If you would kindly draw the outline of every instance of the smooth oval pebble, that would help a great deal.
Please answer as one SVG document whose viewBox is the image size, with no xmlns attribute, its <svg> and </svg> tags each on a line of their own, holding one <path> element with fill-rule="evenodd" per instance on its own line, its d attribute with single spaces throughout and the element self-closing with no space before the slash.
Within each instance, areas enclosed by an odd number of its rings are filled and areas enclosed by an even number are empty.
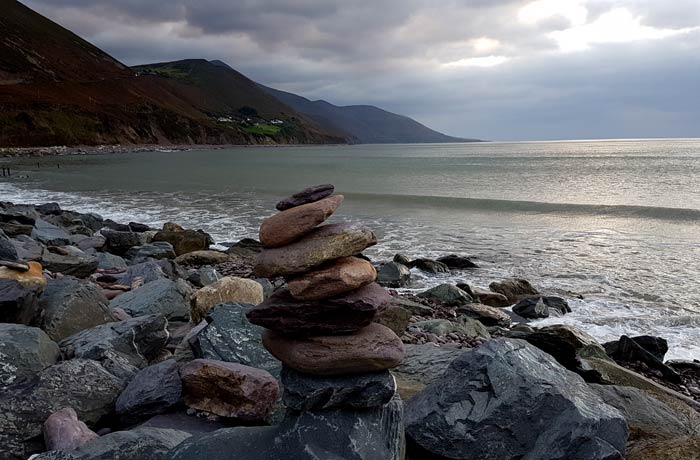
<svg viewBox="0 0 700 460">
<path fill-rule="evenodd" d="M 288 289 L 295 298 L 301 300 L 320 300 L 351 291 L 359 288 L 374 281 L 376 277 L 376 271 L 370 262 L 356 257 L 347 257 L 336 260 L 325 266 L 288 280 Z"/>
<path fill-rule="evenodd" d="M 342 203 L 344 199 L 343 195 L 335 195 L 315 202 L 299 206 L 280 212 L 265 219 L 262 223 L 259 230 L 259 238 L 264 247 L 279 247 L 299 239 L 329 218 Z"/>
</svg>

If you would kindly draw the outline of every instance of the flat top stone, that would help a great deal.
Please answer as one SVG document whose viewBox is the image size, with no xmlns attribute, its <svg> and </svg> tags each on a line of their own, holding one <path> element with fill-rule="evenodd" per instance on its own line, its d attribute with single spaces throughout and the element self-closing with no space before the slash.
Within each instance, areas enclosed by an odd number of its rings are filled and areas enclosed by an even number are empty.
<svg viewBox="0 0 700 460">
<path fill-rule="evenodd" d="M 376 278 L 376 271 L 370 262 L 356 257 L 342 258 L 292 279 L 288 279 L 288 287 L 291 293 L 295 298 L 305 300 L 314 300 L 323 299 L 354 290 L 373 282 Z"/>
<path fill-rule="evenodd" d="M 262 244 L 266 247 L 276 247 L 284 245 L 300 238 L 322 223 L 331 216 L 342 203 L 344 199 L 343 195 L 336 195 L 311 203 L 305 204 L 280 212 L 265 219 L 260 226 L 259 237 Z"/>
<path fill-rule="evenodd" d="M 332 184 L 323 184 L 320 185 L 309 187 L 282 200 L 277 203 L 276 208 L 277 210 L 282 211 L 305 204 L 314 202 L 324 198 L 332 194 L 335 188 Z"/>
</svg>

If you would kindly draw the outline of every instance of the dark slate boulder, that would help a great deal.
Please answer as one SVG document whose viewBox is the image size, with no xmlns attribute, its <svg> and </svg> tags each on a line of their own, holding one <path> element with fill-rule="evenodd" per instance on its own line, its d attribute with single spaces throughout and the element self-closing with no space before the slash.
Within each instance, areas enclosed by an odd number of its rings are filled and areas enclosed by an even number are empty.
<svg viewBox="0 0 700 460">
<path fill-rule="evenodd" d="M 59 204 L 55 202 L 49 202 L 34 206 L 36 210 L 39 214 L 45 215 L 56 214 L 62 212 Z"/>
<path fill-rule="evenodd" d="M 51 272 L 74 276 L 78 278 L 86 278 L 95 272 L 98 267 L 98 261 L 96 257 L 87 254 L 78 248 L 70 246 L 59 248 L 48 248 L 43 250 L 41 261 L 43 268 Z"/>
<path fill-rule="evenodd" d="M 404 344 L 405 356 L 402 362 L 391 371 L 396 380 L 399 393 L 404 400 L 408 400 L 427 386 L 437 380 L 447 368 L 451 362 L 463 353 L 464 349 L 448 346 L 437 347 L 432 344 Z"/>
<path fill-rule="evenodd" d="M 515 303 L 523 297 L 534 296 L 538 295 L 539 293 L 531 284 L 530 282 L 524 279 L 507 279 L 500 282 L 493 282 L 489 285 L 489 289 L 493 291 L 504 295 L 507 297 L 511 304 Z"/>
<path fill-rule="evenodd" d="M 670 367 L 666 365 L 657 356 L 664 356 L 668 348 L 666 341 L 661 338 L 646 336 L 642 336 L 638 339 L 622 335 L 618 341 L 609 342 L 604 345 L 607 354 L 617 362 L 628 363 L 642 362 L 651 368 L 659 371 L 665 379 L 675 383 L 681 383 L 682 379 L 678 373 Z M 640 344 L 646 345 L 652 352 L 649 351 Z"/>
<path fill-rule="evenodd" d="M 3 230 L 0 230 L 0 260 L 14 261 L 18 260 L 18 254 L 14 244 L 11 239 L 7 236 Z"/>
<path fill-rule="evenodd" d="M 131 264 L 137 264 L 145 262 L 149 260 L 170 259 L 174 259 L 176 255 L 172 245 L 170 243 L 163 241 L 157 241 L 141 246 L 132 247 L 126 252 L 125 257 L 130 260 Z"/>
<path fill-rule="evenodd" d="M 316 202 L 333 194 L 335 187 L 331 184 L 321 184 L 323 185 L 312 186 L 279 201 L 276 206 L 277 210 L 282 211 L 305 204 Z"/>
<path fill-rule="evenodd" d="M 25 235 L 20 235 L 12 239 L 13 244 L 17 252 L 18 259 L 25 261 L 39 261 L 41 258 L 45 247 L 30 237 Z"/>
<path fill-rule="evenodd" d="M 417 268 L 422 271 L 433 274 L 444 273 L 449 273 L 449 268 L 446 264 L 430 259 L 424 258 L 420 258 L 414 260 L 409 263 L 408 268 Z"/>
<path fill-rule="evenodd" d="M 376 282 L 382 286 L 393 288 L 399 288 L 407 286 L 410 282 L 411 278 L 411 272 L 407 266 L 394 262 L 389 262 L 383 264 L 377 268 L 377 275 Z"/>
<path fill-rule="evenodd" d="M 180 400 L 182 393 L 182 383 L 179 375 L 177 362 L 173 360 L 167 360 L 160 363 L 144 368 L 137 373 L 116 401 L 116 412 L 127 424 L 146 419 L 166 411 L 177 404 Z"/>
<path fill-rule="evenodd" d="M 30 236 L 33 230 L 33 225 L 27 225 L 14 222 L 0 222 L 0 231 L 2 231 L 9 237 L 13 238 L 21 235 Z"/>
<path fill-rule="evenodd" d="M 113 321 L 114 319 L 109 309 L 108 301 L 98 286 L 90 282 L 67 276 L 62 278 L 49 280 L 47 286 L 39 300 L 40 307 L 43 309 L 41 323 L 41 327 L 54 341 L 59 341 L 78 332 L 95 326 Z"/>
<path fill-rule="evenodd" d="M 467 304 L 473 303 L 473 300 L 471 296 L 456 286 L 449 284 L 442 284 L 418 294 L 418 297 L 424 298 L 438 303 L 442 305 L 455 307 Z"/>
<path fill-rule="evenodd" d="M 471 261 L 468 257 L 451 254 L 452 255 L 442 256 L 436 260 L 451 269 L 463 269 L 478 268 L 478 265 Z"/>
<path fill-rule="evenodd" d="M 23 325 L 0 323 L 0 388 L 2 388 L 31 377 L 42 370 L 56 363 L 60 355 L 58 345 L 54 342 L 40 329 Z"/>
<path fill-rule="evenodd" d="M 512 308 L 513 312 L 525 318 L 535 319 L 536 318 L 545 318 L 550 316 L 562 316 L 572 311 L 565 299 L 554 296 L 533 296 L 523 298 Z"/>
<path fill-rule="evenodd" d="M 170 320 L 188 321 L 190 317 L 190 297 L 191 293 L 185 282 L 181 280 L 177 282 L 166 279 L 159 279 L 146 284 L 134 290 L 125 293 L 114 298 L 110 303 L 110 308 L 121 308 L 130 315 L 135 317 L 153 314 L 161 314 Z"/>
<path fill-rule="evenodd" d="M 76 412 L 79 419 L 90 425 L 95 423 L 113 411 L 114 402 L 123 388 L 125 382 L 105 369 L 98 363 L 92 360 L 72 359 L 51 366 L 38 373 L 33 379 L 21 382 L 6 388 L 0 394 L 0 406 L 2 410 L 0 417 L 0 457 L 4 460 L 24 460 L 32 454 L 43 450 L 42 425 L 51 414 L 65 407 L 72 407 Z"/>
<path fill-rule="evenodd" d="M 13 279 L 0 279 L 0 322 L 5 323 L 13 323 L 30 324 L 39 316 L 39 308 L 36 291 L 28 288 L 24 286 L 19 282 Z"/>
<path fill-rule="evenodd" d="M 171 460 L 396 460 L 404 459 L 404 437 L 402 419 L 402 402 L 396 398 L 388 404 L 372 409 L 349 409 L 310 411 L 289 415 L 279 426 L 223 429 L 203 436 L 192 437 L 173 450 L 166 459 Z"/>
<path fill-rule="evenodd" d="M 261 335 L 264 329 L 250 323 L 246 317 L 246 313 L 253 307 L 252 305 L 231 303 L 217 305 L 208 312 L 206 319 L 208 324 L 201 330 L 189 339 L 188 343 L 192 350 L 195 357 L 237 363 L 266 370 L 277 378 L 280 374 L 281 364 L 263 347 Z"/>
<path fill-rule="evenodd" d="M 283 367 L 281 375 L 281 382 L 283 389 L 282 401 L 286 407 L 301 411 L 321 409 L 329 409 L 345 407 L 360 409 L 381 406 L 388 403 L 395 394 L 396 384 L 389 371 L 341 376 L 317 376 L 304 374 L 287 367 Z"/>
<path fill-rule="evenodd" d="M 153 242 L 162 241 L 167 242 L 171 244 L 177 256 L 196 251 L 204 250 L 208 249 L 210 245 L 214 243 L 213 238 L 208 234 L 200 230 L 186 230 L 182 231 L 160 231 L 154 235 Z"/>
<path fill-rule="evenodd" d="M 102 270 L 121 269 L 126 269 L 127 265 L 126 261 L 121 257 L 110 253 L 102 252 L 98 252 L 94 254 L 98 262 L 97 268 Z"/>
<path fill-rule="evenodd" d="M 125 231 L 114 230 L 106 228 L 99 231 L 106 240 L 105 247 L 110 252 L 121 256 L 125 255 L 128 250 L 136 246 L 141 246 L 147 243 L 147 236 L 143 233 L 133 232 L 129 230 Z"/>
<path fill-rule="evenodd" d="M 33 205 L 14 205 L 11 203 L 0 203 L 0 221 L 6 222 L 10 222 L 14 221 L 19 223 L 33 226 L 39 215 Z"/>
<path fill-rule="evenodd" d="M 130 286 L 136 283 L 147 284 L 157 280 L 166 279 L 175 279 L 175 267 L 168 261 L 162 261 L 150 261 L 129 266 L 125 272 L 115 275 L 120 284 Z"/>
<path fill-rule="evenodd" d="M 608 405 L 578 376 L 566 370 L 545 353 L 522 340 L 497 339 L 459 355 L 440 378 L 408 402 L 406 413 L 406 432 L 416 447 L 414 459 L 497 459 L 501 460 L 538 459 L 597 460 L 621 458 L 620 453 L 624 451 L 628 435 L 626 422 L 620 412 Z"/>
<path fill-rule="evenodd" d="M 53 224 L 42 219 L 36 219 L 32 233 L 32 238 L 46 245 L 53 246 L 62 246 L 70 244 L 70 234 L 60 227 Z"/>
</svg>

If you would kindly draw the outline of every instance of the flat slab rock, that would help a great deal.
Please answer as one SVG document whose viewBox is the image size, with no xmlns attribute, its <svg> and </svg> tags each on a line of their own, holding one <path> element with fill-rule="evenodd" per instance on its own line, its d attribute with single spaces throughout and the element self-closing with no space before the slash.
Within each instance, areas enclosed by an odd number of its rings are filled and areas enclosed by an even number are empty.
<svg viewBox="0 0 700 460">
<path fill-rule="evenodd" d="M 300 205 L 278 213 L 267 218 L 262 222 L 259 232 L 259 238 L 264 247 L 279 247 L 297 240 L 328 219 L 343 202 L 343 195 L 336 195 L 311 203 Z"/>
<path fill-rule="evenodd" d="M 182 393 L 182 385 L 176 361 L 172 360 L 167 360 L 145 368 L 137 373 L 117 399 L 115 406 L 116 413 L 127 423 L 133 423 L 164 412 L 179 403 Z"/>
<path fill-rule="evenodd" d="M 203 436 L 190 438 L 172 451 L 166 459 L 171 460 L 404 460 L 404 433 L 402 421 L 403 409 L 401 399 L 395 398 L 389 404 L 371 409 L 349 409 L 306 411 L 299 414 L 290 414 L 279 426 L 267 427 L 246 427 L 222 429 Z"/>
<path fill-rule="evenodd" d="M 356 257 L 346 257 L 331 262 L 323 266 L 299 276 L 287 280 L 289 290 L 293 297 L 300 300 L 316 300 L 325 299 L 357 289 L 367 284 L 374 282 L 376 278 L 376 270 L 370 262 Z"/>
<path fill-rule="evenodd" d="M 247 317 L 251 323 L 280 332 L 297 335 L 336 334 L 345 334 L 353 332 L 369 325 L 381 307 L 391 301 L 391 296 L 385 289 L 375 284 L 370 284 L 350 293 L 329 299 L 314 301 L 303 301 L 294 299 L 288 290 L 281 290 L 276 292 L 268 299 L 248 312 Z"/>
<path fill-rule="evenodd" d="M 282 211 L 305 204 L 315 202 L 333 194 L 335 187 L 331 184 L 321 184 L 323 185 L 312 186 L 279 201 L 276 206 L 277 210 Z"/>
<path fill-rule="evenodd" d="M 268 351 L 290 368 L 313 375 L 335 375 L 376 372 L 392 368 L 398 365 L 404 357 L 403 344 L 393 331 L 384 326 L 373 323 L 352 335 L 330 336 L 317 336 L 305 338 L 294 338 L 267 330 L 263 336 L 263 343 Z"/>
<path fill-rule="evenodd" d="M 314 267 L 338 258 L 352 256 L 360 253 L 365 249 L 377 243 L 376 235 L 369 229 L 348 224 L 331 224 L 318 227 L 299 240 L 283 247 L 265 249 L 258 256 L 254 269 L 256 276 L 270 278 L 277 276 L 287 276 L 303 273 Z"/>
</svg>

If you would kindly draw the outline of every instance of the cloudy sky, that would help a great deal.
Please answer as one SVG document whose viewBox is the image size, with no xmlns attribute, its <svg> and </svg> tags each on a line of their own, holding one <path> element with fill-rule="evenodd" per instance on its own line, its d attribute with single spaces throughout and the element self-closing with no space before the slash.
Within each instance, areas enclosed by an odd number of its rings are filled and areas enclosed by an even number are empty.
<svg viewBox="0 0 700 460">
<path fill-rule="evenodd" d="M 24 3 L 101 47 L 127 65 L 191 58 L 220 59 L 257 81 L 314 99 L 324 99 L 340 105 L 366 103 L 411 116 L 434 128 L 452 135 L 498 140 L 561 139 L 652 137 L 700 137 L 700 0 L 204 0 L 28 0 Z"/>
</svg>

